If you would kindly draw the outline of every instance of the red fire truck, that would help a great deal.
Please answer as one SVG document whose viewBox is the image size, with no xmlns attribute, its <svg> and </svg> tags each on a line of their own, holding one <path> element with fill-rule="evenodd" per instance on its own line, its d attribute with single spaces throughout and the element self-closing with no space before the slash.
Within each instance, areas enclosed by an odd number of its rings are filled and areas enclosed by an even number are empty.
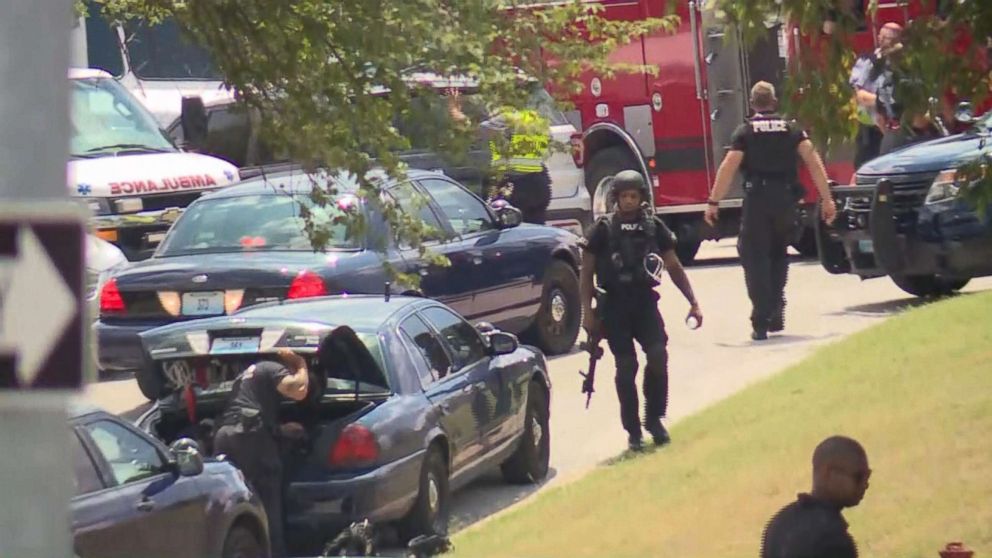
<svg viewBox="0 0 992 558">
<path fill-rule="evenodd" d="M 582 132 L 580 157 L 596 214 L 604 212 L 607 179 L 622 169 L 634 169 L 649 177 L 653 187 L 653 206 L 678 236 L 678 253 L 683 262 L 691 262 L 703 240 L 737 235 L 743 194 L 739 182 L 723 204 L 718 231 L 704 224 L 702 217 L 716 171 L 728 147 L 732 131 L 749 116 L 748 95 L 751 84 L 762 79 L 781 87 L 788 68 L 803 48 L 812 48 L 812 43 L 795 28 L 770 16 L 765 28 L 767 37 L 746 48 L 738 33 L 728 30 L 710 1 L 703 0 L 597 0 L 606 8 L 602 15 L 612 20 L 636 20 L 667 15 L 671 4 L 681 21 L 674 35 L 661 31 L 642 37 L 612 52 L 611 61 L 656 66 L 658 75 L 624 74 L 609 80 L 593 74 L 583 75 L 584 92 L 570 99 L 576 107 L 568 116 Z M 874 19 L 866 16 L 864 28 L 856 34 L 852 48 L 859 52 L 871 51 L 879 27 L 889 21 L 905 22 L 917 13 L 920 7 L 882 0 Z M 852 174 L 852 152 L 832 154 L 827 166 L 831 179 L 847 184 Z M 796 238 L 795 247 L 806 254 L 816 252 L 812 227 Z M 805 222 L 811 225 L 817 196 L 810 186 L 803 204 Z"/>
</svg>

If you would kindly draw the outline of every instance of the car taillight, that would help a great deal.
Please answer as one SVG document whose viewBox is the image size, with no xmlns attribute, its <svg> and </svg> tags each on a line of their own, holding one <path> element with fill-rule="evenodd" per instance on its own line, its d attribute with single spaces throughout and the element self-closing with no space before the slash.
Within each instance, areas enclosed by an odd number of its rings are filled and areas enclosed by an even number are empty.
<svg viewBox="0 0 992 558">
<path fill-rule="evenodd" d="M 326 286 L 322 278 L 314 272 L 305 270 L 300 272 L 293 280 L 287 294 L 287 299 L 295 299 L 311 297 L 322 296 L 327 294 Z"/>
<path fill-rule="evenodd" d="M 580 168 L 584 165 L 584 150 L 583 135 L 580 133 L 575 133 L 570 136 L 570 142 L 573 160 L 576 166 Z"/>
<path fill-rule="evenodd" d="M 328 455 L 328 463 L 333 467 L 354 467 L 368 465 L 374 462 L 379 456 L 379 446 L 372 432 L 365 426 L 358 424 L 351 424 L 344 428 Z"/>
<path fill-rule="evenodd" d="M 102 286 L 100 294 L 100 310 L 101 314 L 120 314 L 126 312 L 125 304 L 119 290 L 115 279 L 111 279 Z"/>
</svg>

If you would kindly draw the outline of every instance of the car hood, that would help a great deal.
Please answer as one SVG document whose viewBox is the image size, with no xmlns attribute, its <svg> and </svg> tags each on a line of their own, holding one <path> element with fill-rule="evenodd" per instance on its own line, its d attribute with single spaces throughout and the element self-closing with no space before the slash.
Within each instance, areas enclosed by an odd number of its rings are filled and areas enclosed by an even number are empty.
<svg viewBox="0 0 992 558">
<path fill-rule="evenodd" d="M 262 358 L 272 358 L 279 348 L 288 348 L 307 358 L 312 371 L 321 370 L 326 378 L 366 383 L 388 390 L 389 384 L 385 373 L 353 329 L 347 326 L 282 318 L 240 317 L 236 314 L 231 316 L 203 319 L 173 324 L 139 333 L 147 365 L 166 382 L 165 396 L 181 389 L 164 370 L 175 363 L 185 363 L 190 370 L 209 361 L 225 360 L 242 363 L 254 362 Z M 233 384 L 233 378 L 226 378 L 214 383 L 198 384 L 198 396 L 215 396 L 228 394 Z M 237 347 L 224 342 L 231 339 L 253 339 L 252 343 Z M 322 369 L 320 363 L 325 363 L 329 366 Z"/>
<path fill-rule="evenodd" d="M 955 167 L 974 159 L 989 149 L 989 134 L 985 132 L 979 133 L 971 132 L 912 145 L 902 149 L 877 158 L 861 166 L 856 173 L 860 175 L 885 175 L 933 172 Z"/>
</svg>

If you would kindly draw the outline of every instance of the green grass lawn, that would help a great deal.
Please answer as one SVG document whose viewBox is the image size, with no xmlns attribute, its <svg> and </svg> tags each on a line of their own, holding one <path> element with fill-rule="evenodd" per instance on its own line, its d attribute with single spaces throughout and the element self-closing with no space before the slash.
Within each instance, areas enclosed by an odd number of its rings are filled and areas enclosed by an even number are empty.
<svg viewBox="0 0 992 558">
<path fill-rule="evenodd" d="M 763 525 L 779 508 L 810 487 L 810 452 L 821 439 L 834 434 L 849 435 L 864 443 L 874 472 L 863 504 L 844 512 L 863 557 L 934 557 L 947 541 L 964 540 L 981 558 L 992 554 L 992 293 L 962 296 L 915 309 L 841 342 L 822 349 L 803 362 L 675 426 L 672 446 L 601 468 L 580 481 L 552 489 L 520 507 L 453 538 L 456 554 L 465 557 L 505 556 L 518 558 L 599 556 L 710 557 L 758 557 Z"/>
</svg>

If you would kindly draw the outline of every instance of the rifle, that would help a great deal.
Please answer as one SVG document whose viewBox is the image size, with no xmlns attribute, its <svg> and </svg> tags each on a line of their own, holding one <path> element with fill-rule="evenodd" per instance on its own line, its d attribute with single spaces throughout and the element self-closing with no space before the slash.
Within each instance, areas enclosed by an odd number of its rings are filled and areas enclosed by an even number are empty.
<svg viewBox="0 0 992 558">
<path fill-rule="evenodd" d="M 589 363 L 588 372 L 584 373 L 580 370 L 579 373 L 583 378 L 582 393 L 587 394 L 586 405 L 587 410 L 594 390 L 595 373 L 598 360 L 603 357 L 603 351 L 600 346 L 603 336 L 602 325 L 598 323 L 596 328 L 590 332 L 587 340 L 579 344 L 579 349 L 589 353 Z M 594 294 L 597 305 L 596 310 L 597 315 L 600 307 L 603 301 L 603 294 L 597 289 Z"/>
<path fill-rule="evenodd" d="M 582 390 L 587 396 L 585 407 L 588 409 L 592 395 L 594 391 L 595 373 L 598 360 L 603 356 L 603 351 L 600 345 L 602 338 L 602 334 L 599 327 L 594 332 L 590 333 L 589 337 L 587 341 L 581 342 L 579 346 L 581 350 L 589 352 L 589 361 L 588 372 L 584 373 L 580 370 L 579 374 L 583 377 Z"/>
</svg>

